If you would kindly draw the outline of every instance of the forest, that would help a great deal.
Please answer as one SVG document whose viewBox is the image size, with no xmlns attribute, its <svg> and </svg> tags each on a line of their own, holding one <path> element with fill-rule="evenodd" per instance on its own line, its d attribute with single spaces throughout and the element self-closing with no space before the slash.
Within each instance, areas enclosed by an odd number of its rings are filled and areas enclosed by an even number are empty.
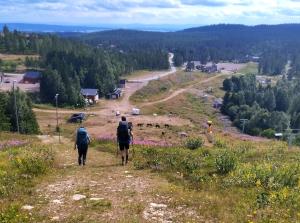
<svg viewBox="0 0 300 223">
<path fill-rule="evenodd" d="M 169 69 L 168 56 L 168 52 L 157 49 L 152 51 L 142 50 L 144 49 L 125 52 L 112 48 L 108 49 L 92 47 L 78 41 L 71 40 L 54 35 L 49 34 L 43 35 L 31 33 L 24 33 L 16 31 L 10 32 L 7 26 L 4 26 L 2 34 L 0 37 L 0 53 L 23 54 L 37 54 L 40 56 L 37 60 L 27 58 L 25 64 L 30 67 L 35 67 L 42 71 L 40 98 L 40 102 L 53 103 L 53 98 L 57 92 L 60 96 L 60 105 L 82 106 L 83 100 L 79 93 L 81 87 L 92 88 L 98 89 L 101 97 L 115 88 L 121 75 L 129 73 L 136 70 L 145 69 L 153 70 L 158 69 Z"/>
<path fill-rule="evenodd" d="M 113 47 L 120 50 L 131 51 L 142 49 L 146 49 L 150 51 L 154 49 L 166 50 L 175 54 L 174 61 L 177 66 L 181 66 L 184 62 L 196 60 L 205 63 L 209 61 L 219 62 L 220 61 L 247 62 L 247 57 L 255 56 L 260 58 L 259 63 L 259 74 L 278 75 L 285 71 L 285 66 L 289 60 L 291 63 L 291 69 L 289 74 L 289 78 L 300 76 L 300 61 L 299 57 L 300 53 L 300 24 L 268 25 L 249 26 L 241 25 L 229 25 L 221 24 L 188 29 L 176 32 L 151 32 L 128 30 L 117 30 L 78 35 L 74 35 L 73 39 L 77 39 L 93 46 L 102 47 Z"/>
<path fill-rule="evenodd" d="M 255 75 L 248 74 L 243 76 L 235 77 L 224 80 L 223 84 L 223 88 L 226 92 L 222 109 L 222 112 L 228 115 L 236 126 L 241 129 L 243 128 L 243 124 L 242 119 L 246 119 L 245 126 L 245 132 L 252 135 L 259 135 L 271 138 L 274 137 L 275 132 L 284 133 L 289 128 L 296 129 L 300 129 L 300 94 L 299 90 L 300 84 L 300 80 L 296 80 L 290 81 L 285 78 L 277 82 L 275 86 L 270 85 L 263 86 L 257 82 Z"/>
</svg>

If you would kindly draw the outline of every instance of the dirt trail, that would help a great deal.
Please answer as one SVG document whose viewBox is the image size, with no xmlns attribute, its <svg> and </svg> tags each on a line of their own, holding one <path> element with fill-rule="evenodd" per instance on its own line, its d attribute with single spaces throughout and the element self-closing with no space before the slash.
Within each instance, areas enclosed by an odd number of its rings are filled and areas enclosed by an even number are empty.
<svg viewBox="0 0 300 223">
<path fill-rule="evenodd" d="M 170 95 L 167 97 L 163 99 L 151 102 L 144 103 L 139 106 L 143 107 L 153 105 L 160 103 L 165 102 L 172 99 L 182 93 L 193 90 L 194 86 L 197 85 L 207 83 L 217 78 L 219 78 L 223 76 L 228 76 L 228 74 L 220 74 L 206 79 L 200 82 L 198 82 L 195 84 L 193 84 L 185 88 L 181 88 L 175 91 Z"/>
<path fill-rule="evenodd" d="M 175 202 L 176 196 L 172 197 L 166 197 L 161 190 L 163 188 L 171 188 L 173 186 L 162 178 L 155 174 L 145 170 L 141 171 L 135 170 L 131 164 L 124 167 L 120 165 L 119 160 L 110 153 L 99 151 L 98 148 L 90 148 L 88 154 L 87 166 L 83 167 L 77 165 L 76 160 L 77 155 L 76 151 L 72 149 L 72 144 L 65 144 L 64 146 L 56 145 L 57 151 L 57 159 L 56 163 L 57 171 L 51 176 L 46 179 L 36 188 L 31 201 L 25 204 L 33 206 L 32 214 L 40 216 L 43 220 L 38 222 L 160 222 L 164 223 L 171 222 L 183 222 L 179 219 L 186 219 L 201 223 L 201 219 L 192 208 L 185 207 Z"/>
</svg>

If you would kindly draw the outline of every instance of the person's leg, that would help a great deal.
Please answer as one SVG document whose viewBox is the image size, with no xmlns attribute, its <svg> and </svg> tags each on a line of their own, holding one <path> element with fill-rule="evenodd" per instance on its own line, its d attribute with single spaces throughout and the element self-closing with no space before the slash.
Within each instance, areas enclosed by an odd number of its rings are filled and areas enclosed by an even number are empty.
<svg viewBox="0 0 300 223">
<path fill-rule="evenodd" d="M 122 165 L 124 165 L 124 159 L 125 161 L 124 157 L 125 151 L 124 153 L 125 147 L 123 143 L 120 143 L 119 145 L 121 153 L 122 159 Z"/>
<path fill-rule="evenodd" d="M 125 147 L 126 161 L 126 165 L 128 163 L 129 153 L 129 144 L 126 144 Z"/>
<path fill-rule="evenodd" d="M 83 164 L 84 166 L 86 162 L 86 158 L 88 149 L 88 145 L 84 145 L 83 150 Z"/>
<path fill-rule="evenodd" d="M 78 164 L 81 165 L 82 161 L 81 156 L 82 158 L 82 150 L 81 146 L 78 146 Z"/>
</svg>

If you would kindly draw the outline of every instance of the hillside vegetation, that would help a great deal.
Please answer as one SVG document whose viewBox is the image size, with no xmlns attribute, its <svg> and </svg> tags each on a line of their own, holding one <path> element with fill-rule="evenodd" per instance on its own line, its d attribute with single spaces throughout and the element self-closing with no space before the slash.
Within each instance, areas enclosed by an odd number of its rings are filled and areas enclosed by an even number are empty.
<svg viewBox="0 0 300 223">
<path fill-rule="evenodd" d="M 259 83 L 254 75 L 244 75 L 246 76 L 234 77 L 227 79 L 223 82 L 223 87 L 226 92 L 222 111 L 229 116 L 237 127 L 242 128 L 242 124 L 239 119 L 246 119 L 248 120 L 244 127 L 247 134 L 257 135 L 261 134 L 267 137 L 274 137 L 275 132 L 284 132 L 289 128 L 297 129 L 300 127 L 299 122 L 299 91 L 298 93 L 299 85 L 299 81 L 297 80 L 289 81 L 286 79 L 279 80 L 274 87 L 269 84 L 264 86 Z"/>
<path fill-rule="evenodd" d="M 184 62 L 196 60 L 205 63 L 209 61 L 217 62 L 222 61 L 245 61 L 254 56 L 259 58 L 259 74 L 277 75 L 281 74 L 284 70 L 287 63 L 290 59 L 292 68 L 289 73 L 290 78 L 299 76 L 299 47 L 300 43 L 298 38 L 300 31 L 300 24 L 271 25 L 251 26 L 229 25 L 216 25 L 194 28 L 176 32 L 168 32 L 164 33 L 158 32 L 148 32 L 128 30 L 114 30 L 76 36 L 75 39 L 79 39 L 91 45 L 95 46 L 99 45 L 108 46 L 112 45 L 121 50 L 150 49 L 163 49 L 175 53 L 174 61 L 177 66 L 181 66 Z"/>
</svg>

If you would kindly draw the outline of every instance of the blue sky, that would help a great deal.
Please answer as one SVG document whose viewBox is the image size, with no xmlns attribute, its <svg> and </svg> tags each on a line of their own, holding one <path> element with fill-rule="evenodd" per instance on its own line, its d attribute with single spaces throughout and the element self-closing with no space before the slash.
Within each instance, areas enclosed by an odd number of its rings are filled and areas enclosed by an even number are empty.
<svg viewBox="0 0 300 223">
<path fill-rule="evenodd" d="M 89 25 L 112 24 L 174 24 L 181 25 L 185 24 L 198 25 L 203 25 L 221 23 L 236 23 L 252 25 L 257 24 L 299 23 L 300 23 L 300 0 L 0 0 L 0 22 L 40 23 L 51 24 Z"/>
</svg>

